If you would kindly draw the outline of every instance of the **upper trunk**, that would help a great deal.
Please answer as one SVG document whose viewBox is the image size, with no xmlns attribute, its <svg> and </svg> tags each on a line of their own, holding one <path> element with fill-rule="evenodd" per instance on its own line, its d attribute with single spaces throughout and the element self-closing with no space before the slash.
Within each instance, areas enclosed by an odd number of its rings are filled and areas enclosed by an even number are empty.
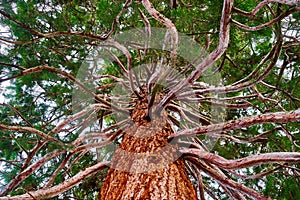
<svg viewBox="0 0 300 200">
<path fill-rule="evenodd" d="M 135 108 L 131 114 L 131 117 L 134 123 L 125 131 L 124 137 L 112 160 L 112 165 L 109 171 L 106 179 L 100 191 L 100 199 L 105 200 L 109 199 L 114 200 L 122 199 L 123 200 L 141 200 L 148 199 L 155 200 L 162 199 L 166 200 L 181 199 L 197 199 L 196 191 L 188 178 L 184 168 L 184 163 L 182 159 L 178 158 L 179 156 L 176 146 L 169 144 L 167 140 L 168 136 L 172 134 L 172 130 L 171 126 L 166 119 L 166 114 L 162 112 L 161 116 L 149 116 L 148 111 L 148 101 L 146 96 L 137 101 Z"/>
</svg>

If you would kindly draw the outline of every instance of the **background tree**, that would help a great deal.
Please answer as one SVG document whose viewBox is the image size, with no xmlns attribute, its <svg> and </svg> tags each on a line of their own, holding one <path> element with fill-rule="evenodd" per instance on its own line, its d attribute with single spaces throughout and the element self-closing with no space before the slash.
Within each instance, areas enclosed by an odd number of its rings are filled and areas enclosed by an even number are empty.
<svg viewBox="0 0 300 200">
<path fill-rule="evenodd" d="M 299 199 L 299 168 L 300 156 L 299 149 L 300 93 L 298 85 L 300 80 L 299 69 L 299 0 L 274 0 L 256 1 L 252 0 L 196 1 L 98 1 L 48 1 L 20 0 L 16 1 L 2 0 L 0 5 L 1 25 L 0 79 L 2 94 L 5 100 L 1 100 L 0 131 L 1 186 L 0 199 L 94 199 L 99 197 L 108 199 L 124 192 L 122 199 L 139 199 L 148 198 L 156 199 L 167 193 L 166 198 L 173 199 L 172 195 L 177 195 L 177 199 L 197 198 L 202 199 L 264 199 L 268 197 L 279 199 Z M 175 142 L 166 157 L 175 162 L 163 163 L 166 174 L 159 171 L 144 174 L 130 173 L 132 163 L 121 162 L 128 157 L 117 153 L 122 149 L 128 152 L 141 150 L 150 160 L 146 164 L 161 164 L 162 159 L 157 160 L 147 154 L 168 145 L 170 141 Z M 161 44 L 165 49 L 148 48 L 146 41 L 155 35 L 155 26 L 167 30 Z M 119 37 L 133 29 L 138 29 L 145 40 L 133 42 Z M 193 41 L 204 48 L 196 50 L 182 42 L 180 33 L 185 34 Z M 101 51 L 98 63 L 102 68 L 88 68 L 90 55 L 94 55 Z M 155 142 L 141 142 L 143 137 L 135 140 L 132 134 L 154 134 Z M 196 56 L 192 61 L 181 56 L 182 45 L 187 45 L 184 49 L 188 54 Z M 122 184 L 124 188 L 114 189 L 113 184 L 128 177 Z M 150 184 L 140 193 L 134 190 L 144 183 Z M 157 177 L 153 183 L 140 177 Z M 156 131 L 147 132 L 143 127 L 156 127 Z M 219 117 L 212 112 L 214 108 L 221 109 Z M 221 82 L 215 82 L 216 74 L 221 74 Z M 129 182 L 134 186 L 131 191 L 126 186 Z M 153 192 L 155 186 L 164 190 Z M 169 181 L 169 191 L 163 180 Z M 204 49 L 209 53 L 201 54 Z M 160 66 L 169 66 L 160 70 Z M 112 165 L 108 171 L 110 160 Z"/>
</svg>

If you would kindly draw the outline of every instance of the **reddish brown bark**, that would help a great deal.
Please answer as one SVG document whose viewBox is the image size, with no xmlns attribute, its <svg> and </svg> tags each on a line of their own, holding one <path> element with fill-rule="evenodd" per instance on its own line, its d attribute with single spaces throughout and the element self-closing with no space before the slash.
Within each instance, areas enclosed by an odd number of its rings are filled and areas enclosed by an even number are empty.
<svg viewBox="0 0 300 200">
<path fill-rule="evenodd" d="M 173 131 L 164 114 L 159 116 L 150 116 L 151 120 L 149 120 L 148 113 L 148 104 L 147 97 L 143 97 L 143 99 L 138 101 L 131 115 L 134 124 L 128 128 L 121 144 L 115 154 L 112 160 L 112 166 L 109 171 L 106 179 L 101 189 L 99 199 L 104 200 L 110 199 L 115 200 L 121 199 L 136 200 L 148 199 L 152 200 L 163 199 L 167 200 L 180 199 L 197 199 L 195 188 L 189 180 L 184 168 L 184 163 L 182 159 L 178 159 L 179 155 L 176 145 L 172 145 L 168 143 L 167 138 L 171 135 Z"/>
</svg>

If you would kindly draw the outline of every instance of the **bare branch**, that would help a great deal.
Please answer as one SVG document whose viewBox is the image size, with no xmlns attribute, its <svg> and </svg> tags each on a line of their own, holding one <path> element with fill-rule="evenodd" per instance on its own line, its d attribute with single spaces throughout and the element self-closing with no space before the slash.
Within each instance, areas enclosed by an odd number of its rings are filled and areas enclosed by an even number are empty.
<svg viewBox="0 0 300 200">
<path fill-rule="evenodd" d="M 233 1 L 231 0 L 224 0 L 222 14 L 220 29 L 219 44 L 217 48 L 211 54 L 198 65 L 197 65 L 195 70 L 185 79 L 172 89 L 164 98 L 160 103 L 158 107 L 162 107 L 166 105 L 171 99 L 175 97 L 175 95 L 187 85 L 193 83 L 201 74 L 203 72 L 212 65 L 215 61 L 219 59 L 225 51 L 227 49 L 229 41 L 230 24 L 231 16 L 231 10 L 233 5 Z"/>
<path fill-rule="evenodd" d="M 53 137 L 34 128 L 30 127 L 14 126 L 7 126 L 3 124 L 0 124 L 0 129 L 8 130 L 13 131 L 24 132 L 28 132 L 33 133 L 43 138 L 48 141 L 52 141 L 55 142 L 60 145 L 64 146 L 64 144 L 60 141 Z"/>
<path fill-rule="evenodd" d="M 202 170 L 220 183 L 228 187 L 233 190 L 238 190 L 246 194 L 251 197 L 254 197 L 255 199 L 266 200 L 270 200 L 270 198 L 265 197 L 254 190 L 247 187 L 236 182 L 221 174 L 217 170 L 210 166 L 194 158 L 187 157 L 188 161 L 192 162 L 194 165 Z"/>
<path fill-rule="evenodd" d="M 27 169 L 15 176 L 13 180 L 11 180 L 9 184 L 8 183 L 0 194 L 0 196 L 8 195 L 8 193 L 18 186 L 18 185 L 34 172 L 44 165 L 46 162 L 60 155 L 66 151 L 63 150 L 56 150 L 52 152 L 51 152 L 45 156 L 35 163 L 26 168 Z M 4 197 L 0 197 L 1 200 Z M 5 199 L 7 199 L 6 197 Z"/>
<path fill-rule="evenodd" d="M 132 93 L 135 93 L 139 98 L 139 95 L 137 91 L 135 90 L 133 78 L 132 65 L 132 58 L 127 48 L 124 46 L 115 41 L 111 40 L 108 40 L 104 42 L 103 45 L 113 46 L 114 47 L 121 51 L 126 57 L 127 59 L 127 63 L 128 73 L 130 88 Z"/>
<path fill-rule="evenodd" d="M 214 104 L 213 105 L 222 107 L 231 108 L 247 108 L 251 106 L 252 105 L 251 103 L 244 100 L 243 99 L 244 103 L 230 103 L 224 102 L 224 100 L 225 98 L 219 100 L 218 98 L 207 97 L 193 98 L 186 97 L 181 97 L 177 99 L 184 102 L 207 103 L 212 104 Z M 209 99 L 213 99 L 214 100 L 209 100 Z M 223 103 L 222 101 L 223 99 Z"/>
<path fill-rule="evenodd" d="M 97 148 L 101 147 L 106 146 L 112 142 L 113 142 L 115 138 L 124 133 L 122 132 L 124 131 L 118 130 L 120 131 L 117 131 L 113 134 L 107 139 L 103 141 L 94 143 L 91 143 L 83 145 L 77 147 L 73 150 L 71 151 L 76 153 L 77 153 L 77 152 L 85 150 L 89 150 L 93 148 Z"/>
<path fill-rule="evenodd" d="M 168 138 L 171 139 L 175 137 L 187 137 L 204 134 L 208 134 L 212 132 L 212 133 L 220 131 L 226 131 L 233 130 L 258 124 L 267 123 L 274 123 L 295 122 L 300 121 L 300 109 L 297 110 L 289 112 L 278 112 L 263 114 L 255 116 L 247 117 L 240 119 L 235 120 L 231 120 L 226 122 L 215 124 L 205 126 L 201 126 L 193 129 L 185 130 L 173 134 Z"/>
<path fill-rule="evenodd" d="M 3 65 L 11 67 L 16 68 L 20 70 L 25 70 L 25 68 L 21 66 L 13 64 L 8 63 L 0 62 L 0 65 Z"/>
<path fill-rule="evenodd" d="M 267 83 L 263 81 L 260 81 L 260 85 L 261 83 L 262 85 L 272 89 L 277 90 L 283 93 L 289 97 L 291 99 L 295 101 L 296 101 L 300 102 L 300 99 L 292 96 L 293 95 L 284 90 L 276 87 Z"/>
<path fill-rule="evenodd" d="M 195 178 L 199 181 L 197 181 L 199 193 L 200 193 L 200 200 L 205 200 L 204 188 L 204 184 L 203 181 L 202 176 L 199 169 L 193 165 L 189 165 L 191 164 L 187 162 L 185 163 L 189 166 L 189 170 L 194 172 L 195 176 Z"/>
<path fill-rule="evenodd" d="M 60 171 L 61 170 L 64 168 L 68 161 L 72 158 L 73 154 L 71 154 L 67 155 L 67 156 L 59 166 L 54 172 L 51 176 L 49 180 L 44 187 L 45 188 L 49 188 L 53 183 L 55 179 Z"/>
<path fill-rule="evenodd" d="M 34 191 L 28 192 L 31 194 L 26 194 L 14 196 L 8 196 L 0 197 L 0 200 L 27 200 L 42 199 L 54 197 L 70 189 L 80 183 L 81 181 L 97 172 L 97 171 L 101 170 L 109 165 L 109 164 L 108 160 L 107 162 L 102 162 L 92 166 L 80 172 L 71 178 L 67 180 L 64 181 L 64 182 L 50 188 L 37 190 L 38 191 Z"/>
<path fill-rule="evenodd" d="M 277 17 L 273 19 L 268 22 L 258 26 L 252 27 L 250 27 L 239 22 L 234 20 L 232 20 L 233 23 L 239 27 L 245 30 L 251 31 L 255 31 L 260 30 L 264 28 L 268 27 L 281 20 L 285 17 L 295 12 L 298 12 L 299 11 L 299 7 L 298 9 L 297 7 L 291 10 L 286 11 L 288 12 L 283 13 Z"/>
<path fill-rule="evenodd" d="M 299 163 L 300 161 L 300 153 L 296 152 L 279 152 L 269 153 L 254 155 L 243 158 L 232 160 L 228 160 L 218 155 L 201 150 L 192 148 L 189 149 L 185 148 L 186 149 L 181 149 L 180 152 L 186 155 L 193 156 L 202 160 L 204 160 L 224 169 L 233 169 L 244 168 L 261 164 L 273 163 L 284 162 L 290 162 Z"/>
<path fill-rule="evenodd" d="M 156 10 L 150 2 L 149 0 L 142 0 L 142 2 L 144 6 L 152 17 L 153 17 L 158 21 L 165 25 L 169 30 L 172 38 L 171 55 L 172 60 L 175 61 L 177 55 L 178 41 L 178 33 L 176 28 L 173 22 L 169 19 L 164 16 Z"/>
<path fill-rule="evenodd" d="M 258 82 L 262 81 L 264 77 L 268 75 L 271 71 L 275 65 L 279 57 L 281 51 L 282 43 L 282 37 L 278 36 L 276 44 L 273 46 L 271 51 L 263 58 L 255 69 L 249 74 L 244 78 L 230 85 L 215 87 L 210 87 L 202 89 L 194 90 L 192 92 L 184 92 L 176 96 L 187 96 L 195 94 L 200 95 L 211 93 L 223 94 L 226 93 L 238 91 L 249 87 Z M 269 59 L 271 59 L 265 69 L 260 75 L 259 73 L 260 71 L 263 66 Z"/>
<path fill-rule="evenodd" d="M 90 105 L 86 108 L 79 112 L 73 115 L 68 117 L 67 119 L 63 121 L 59 124 L 53 129 L 49 132 L 49 135 L 52 135 L 61 131 L 63 127 L 67 125 L 69 123 L 77 119 L 81 118 L 87 114 L 88 112 L 93 111 L 95 112 L 101 109 L 102 107 L 102 105 L 100 104 L 93 104 L 91 105 Z"/>
<path fill-rule="evenodd" d="M 263 96 L 258 90 L 255 86 L 252 86 L 252 88 L 255 92 L 256 93 L 258 94 L 258 98 L 262 100 L 264 102 L 268 101 L 271 102 L 275 103 L 275 105 L 279 107 L 282 111 L 286 111 L 283 106 L 278 102 L 280 101 L 267 97 Z"/>
<path fill-rule="evenodd" d="M 88 133 L 78 137 L 72 144 L 73 146 L 77 146 L 81 144 L 84 140 L 93 139 L 100 139 L 107 138 L 107 139 L 111 137 L 111 136 L 116 134 L 116 132 L 120 131 L 122 129 L 126 128 L 121 126 L 125 123 L 127 123 L 130 121 L 127 119 L 109 127 L 98 133 Z M 121 128 L 119 129 L 113 133 L 105 133 L 111 130 L 116 127 Z"/>
<path fill-rule="evenodd" d="M 95 98 L 97 100 L 105 105 L 105 106 L 112 107 L 117 110 L 121 112 L 123 112 L 123 111 L 115 107 L 105 100 L 100 98 L 95 94 L 92 92 L 82 83 L 73 76 L 70 74 L 57 68 L 51 67 L 47 65 L 43 65 L 39 66 L 31 68 L 24 70 L 19 74 L 5 79 L 0 79 L 0 82 L 3 82 L 12 79 L 30 74 L 39 72 L 44 71 L 49 71 L 63 76 L 69 79 L 75 83 L 89 94 Z"/>
<path fill-rule="evenodd" d="M 235 8 L 234 9 L 237 13 L 247 16 L 255 16 L 256 14 L 261 8 L 269 3 L 273 3 L 274 2 L 288 5 L 293 6 L 299 5 L 300 3 L 300 1 L 298 0 L 265 0 L 261 2 L 250 12 L 246 12 L 242 10 Z"/>
<path fill-rule="evenodd" d="M 225 138 L 229 139 L 234 142 L 242 144 L 252 143 L 255 142 L 259 142 L 268 140 L 269 139 L 263 136 L 266 136 L 272 133 L 277 130 L 279 130 L 282 128 L 278 127 L 277 128 L 270 130 L 266 131 L 255 136 L 250 138 L 246 138 L 238 137 L 228 134 L 223 133 L 219 134 L 215 133 L 209 133 L 210 136 L 217 138 Z"/>
<path fill-rule="evenodd" d="M 151 34 L 151 27 L 150 23 L 148 19 L 142 11 L 143 10 L 139 9 L 140 15 L 143 20 L 143 21 L 145 25 L 145 30 L 147 38 L 145 45 L 145 55 L 147 52 L 148 47 L 149 49 L 149 45 Z"/>
<path fill-rule="evenodd" d="M 27 158 L 21 169 L 21 171 L 25 170 L 30 164 L 30 162 L 31 162 L 33 158 L 40 149 L 46 144 L 47 144 L 47 141 L 42 141 L 44 142 L 37 142 L 36 146 L 32 148 L 32 150 L 28 153 Z"/>
<path fill-rule="evenodd" d="M 108 52 L 118 64 L 120 67 L 124 75 L 124 76 L 128 76 L 128 72 L 124 65 L 123 64 L 115 54 L 107 48 L 104 47 L 105 50 L 108 51 Z"/>
<path fill-rule="evenodd" d="M 228 171 L 234 175 L 234 176 L 239 177 L 245 179 L 256 179 L 266 176 L 270 174 L 272 174 L 284 166 L 277 166 L 279 167 L 275 167 L 274 169 L 267 171 L 257 174 L 251 175 L 243 175 L 239 174 L 236 172 L 232 170 L 230 170 Z"/>
<path fill-rule="evenodd" d="M 3 105 L 8 107 L 18 115 L 31 127 L 33 127 L 33 126 L 23 115 L 18 109 L 9 104 L 4 103 L 0 103 L 0 105 Z"/>
</svg>

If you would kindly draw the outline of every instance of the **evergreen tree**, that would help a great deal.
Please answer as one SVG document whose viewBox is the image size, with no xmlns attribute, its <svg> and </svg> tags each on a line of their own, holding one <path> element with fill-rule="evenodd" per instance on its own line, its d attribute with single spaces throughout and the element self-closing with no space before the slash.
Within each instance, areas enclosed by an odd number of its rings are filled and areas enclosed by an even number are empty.
<svg viewBox="0 0 300 200">
<path fill-rule="evenodd" d="M 45 1 L 31 0 L 1 0 L 0 5 L 0 71 L 1 95 L 0 114 L 0 199 L 203 199 L 299 199 L 300 127 L 300 89 L 298 85 L 300 80 L 299 0 L 270 0 L 256 1 L 252 0 L 178 1 L 115 1 L 95 0 L 81 1 L 49 0 Z"/>
</svg>

